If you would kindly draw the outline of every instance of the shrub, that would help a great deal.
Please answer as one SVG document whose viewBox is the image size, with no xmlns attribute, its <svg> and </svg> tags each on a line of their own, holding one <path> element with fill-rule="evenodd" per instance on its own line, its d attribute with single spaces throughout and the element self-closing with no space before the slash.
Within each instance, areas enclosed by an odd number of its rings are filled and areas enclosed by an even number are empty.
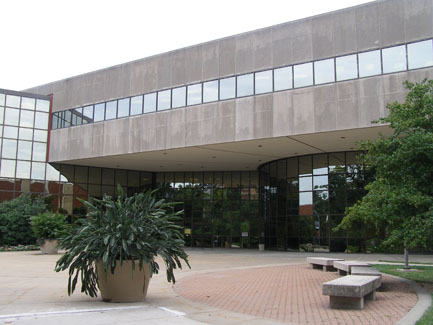
<svg viewBox="0 0 433 325">
<path fill-rule="evenodd" d="M 36 216 L 31 217 L 31 225 L 33 232 L 34 236 L 38 239 L 57 239 L 67 234 L 66 233 L 67 224 L 65 215 L 58 213 L 46 212 L 40 214 Z"/>
</svg>

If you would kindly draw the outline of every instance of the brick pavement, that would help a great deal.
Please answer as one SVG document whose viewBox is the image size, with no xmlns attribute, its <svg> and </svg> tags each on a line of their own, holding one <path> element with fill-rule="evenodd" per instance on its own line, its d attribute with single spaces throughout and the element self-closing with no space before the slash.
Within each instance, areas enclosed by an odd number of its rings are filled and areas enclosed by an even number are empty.
<svg viewBox="0 0 433 325">
<path fill-rule="evenodd" d="M 417 302 L 417 296 L 407 284 L 391 277 L 383 276 L 382 290 L 377 293 L 377 301 L 366 301 L 365 309 L 361 311 L 353 310 L 338 310 L 329 308 L 329 297 L 321 295 L 321 283 L 337 278 L 338 273 L 309 269 L 308 265 L 291 265 L 288 266 L 267 267 L 209 273 L 185 277 L 176 282 L 174 289 L 176 293 L 192 301 L 231 311 L 279 321 L 300 324 L 394 324 L 406 314 Z"/>
</svg>

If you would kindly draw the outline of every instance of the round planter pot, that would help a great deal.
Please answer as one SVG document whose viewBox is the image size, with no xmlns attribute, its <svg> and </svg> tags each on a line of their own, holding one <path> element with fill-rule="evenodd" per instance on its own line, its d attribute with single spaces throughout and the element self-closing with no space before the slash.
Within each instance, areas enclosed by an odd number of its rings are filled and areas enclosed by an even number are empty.
<svg viewBox="0 0 433 325">
<path fill-rule="evenodd" d="M 259 244 L 259 250 L 260 252 L 264 252 L 264 246 L 266 245 L 262 244 Z"/>
<path fill-rule="evenodd" d="M 57 254 L 58 252 L 58 241 L 55 239 L 42 239 L 38 241 L 41 251 L 42 254 Z"/>
<path fill-rule="evenodd" d="M 118 260 L 113 275 L 109 269 L 105 273 L 102 265 L 102 261 L 98 261 L 96 265 L 98 277 L 98 282 L 101 295 L 104 302 L 140 302 L 144 300 L 147 293 L 150 277 L 150 264 L 143 264 L 143 268 L 139 270 L 139 262 L 135 261 L 123 261 L 122 266 Z M 132 263 L 135 263 L 135 268 L 132 272 Z"/>
</svg>

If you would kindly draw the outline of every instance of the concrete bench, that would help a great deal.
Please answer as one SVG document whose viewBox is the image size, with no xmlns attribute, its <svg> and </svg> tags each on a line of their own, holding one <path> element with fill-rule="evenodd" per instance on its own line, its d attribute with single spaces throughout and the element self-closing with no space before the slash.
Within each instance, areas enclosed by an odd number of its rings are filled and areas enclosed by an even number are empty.
<svg viewBox="0 0 433 325">
<path fill-rule="evenodd" d="M 371 266 L 367 263 L 358 261 L 335 261 L 333 265 L 338 271 L 340 275 L 344 275 L 351 274 L 351 268 L 354 267 L 369 267 Z"/>
<path fill-rule="evenodd" d="M 370 267 L 366 267 L 354 266 L 352 267 L 351 268 L 351 275 L 356 275 L 375 276 L 382 276 L 382 273 L 378 270 L 376 268 Z"/>
<path fill-rule="evenodd" d="M 322 287 L 322 294 L 330 296 L 330 308 L 353 309 L 364 309 L 364 299 L 371 300 L 376 300 L 376 289 L 380 287 L 381 283 L 381 277 L 376 276 L 349 275 L 324 283 Z"/>
<path fill-rule="evenodd" d="M 343 261 L 343 259 L 330 258 L 320 257 L 307 257 L 307 263 L 309 263 L 311 269 L 323 269 L 323 271 L 334 271 L 336 270 L 333 265 L 334 261 Z"/>
</svg>

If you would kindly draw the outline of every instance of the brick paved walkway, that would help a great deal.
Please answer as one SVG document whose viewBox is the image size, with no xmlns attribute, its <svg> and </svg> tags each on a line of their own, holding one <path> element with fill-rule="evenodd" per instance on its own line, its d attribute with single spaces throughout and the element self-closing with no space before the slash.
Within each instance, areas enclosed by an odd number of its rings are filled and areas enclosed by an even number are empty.
<svg viewBox="0 0 433 325">
<path fill-rule="evenodd" d="M 239 313 L 247 314 L 280 321 L 299 324 L 394 324 L 406 314 L 417 302 L 417 296 L 407 284 L 390 277 L 383 276 L 382 290 L 377 293 L 377 301 L 366 301 L 365 309 L 361 311 L 351 310 L 338 310 L 329 308 L 329 297 L 321 295 L 321 283 L 337 278 L 337 273 L 312 270 L 306 265 L 293 265 L 289 266 L 259 268 L 211 273 L 186 277 L 177 281 L 174 290 L 177 294 L 193 301 Z"/>
</svg>

